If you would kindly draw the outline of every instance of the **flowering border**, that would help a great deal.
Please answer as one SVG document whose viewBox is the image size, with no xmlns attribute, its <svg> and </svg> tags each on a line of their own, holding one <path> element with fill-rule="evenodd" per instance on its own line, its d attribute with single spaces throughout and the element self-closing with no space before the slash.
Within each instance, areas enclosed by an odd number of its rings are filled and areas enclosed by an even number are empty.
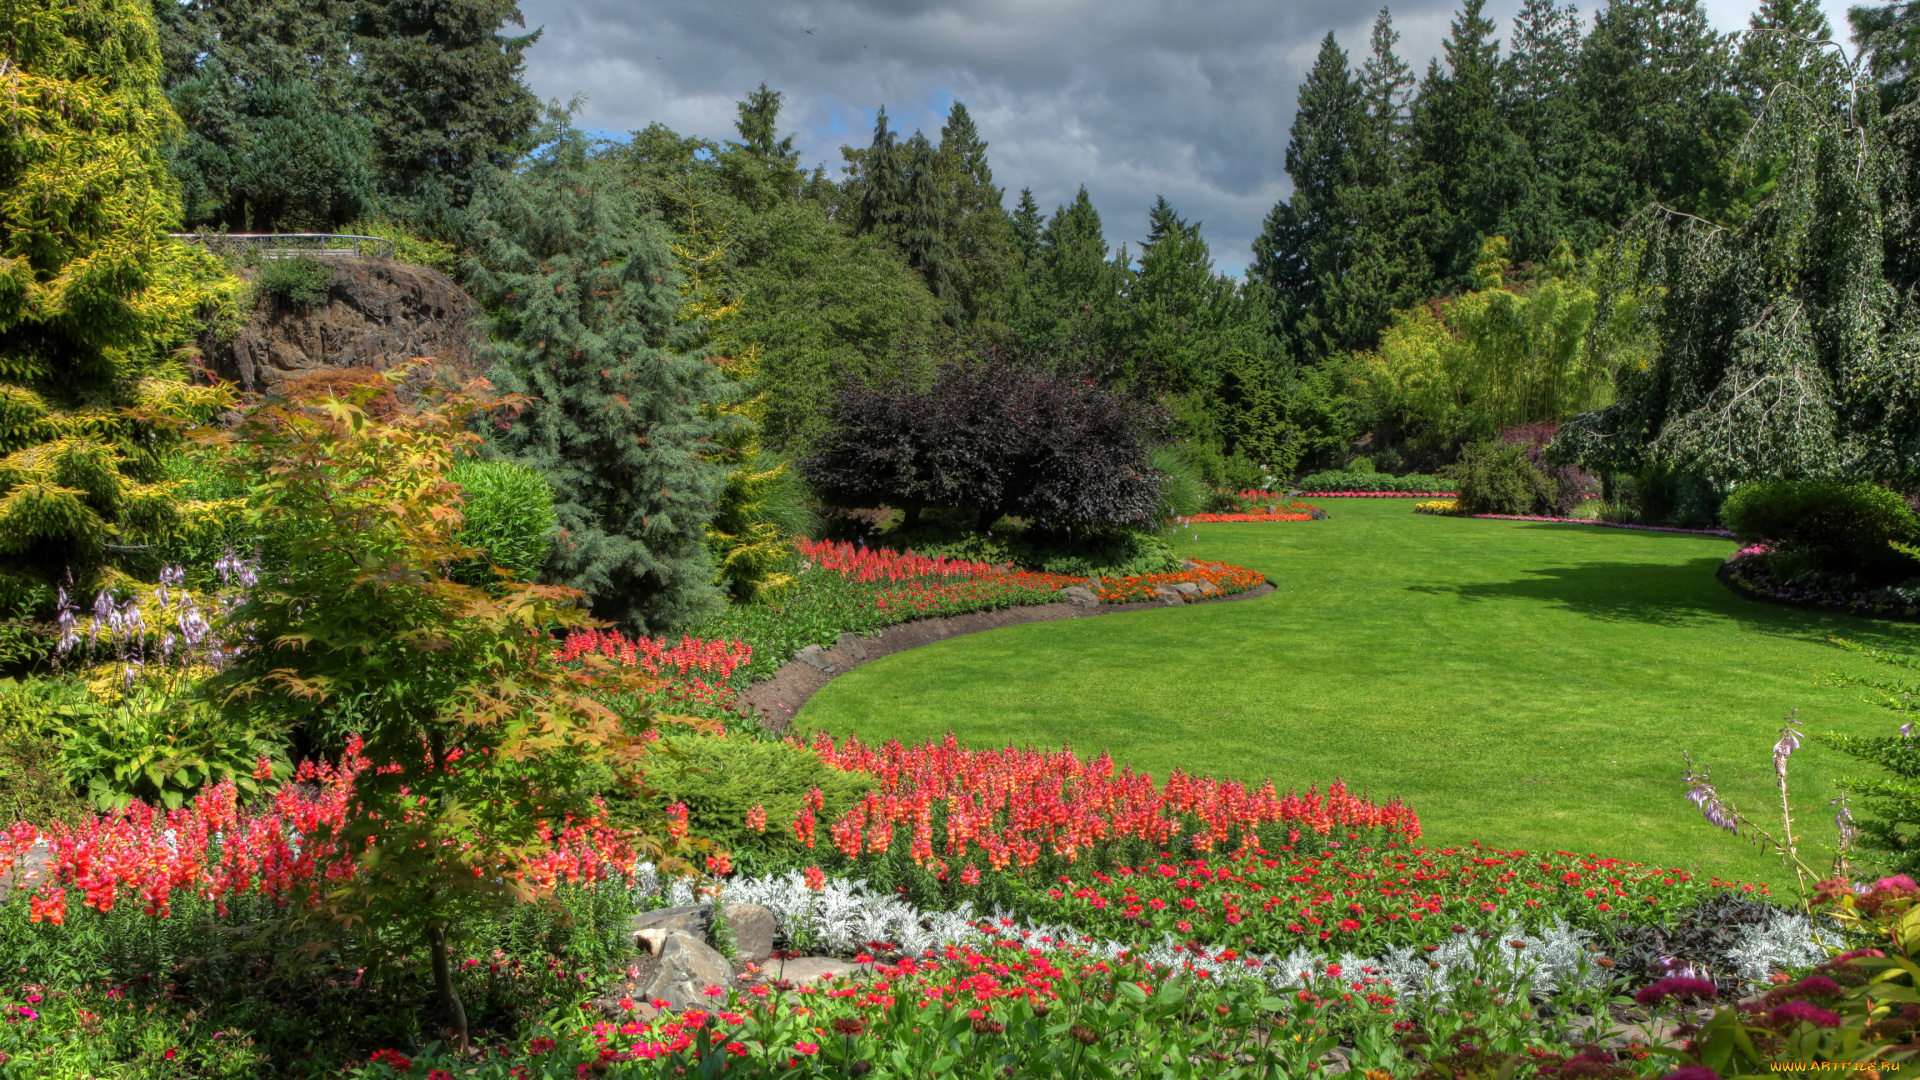
<svg viewBox="0 0 1920 1080">
<path fill-rule="evenodd" d="M 1901 609 L 1886 605 L 1872 605 L 1862 601 L 1845 601 L 1783 595 L 1764 588 L 1745 577 L 1741 571 L 1756 561 L 1753 557 L 1765 553 L 1765 547 L 1755 546 L 1736 550 L 1716 571 L 1716 577 L 1728 590 L 1745 599 L 1811 611 L 1909 623 L 1920 623 L 1920 607 L 1912 606 Z"/>
<path fill-rule="evenodd" d="M 1630 530 L 1713 536 L 1732 540 L 1736 534 L 1727 530 L 1705 530 L 1674 527 L 1618 523 L 1597 520 L 1542 516 L 1522 515 L 1475 514 L 1471 515 L 1454 515 L 1483 519 L 1576 524 Z"/>
<path fill-rule="evenodd" d="M 1308 498 L 1457 498 L 1457 492 L 1427 492 L 1407 491 L 1375 492 L 1335 491 L 1333 492 L 1298 492 L 1297 497 Z"/>
</svg>

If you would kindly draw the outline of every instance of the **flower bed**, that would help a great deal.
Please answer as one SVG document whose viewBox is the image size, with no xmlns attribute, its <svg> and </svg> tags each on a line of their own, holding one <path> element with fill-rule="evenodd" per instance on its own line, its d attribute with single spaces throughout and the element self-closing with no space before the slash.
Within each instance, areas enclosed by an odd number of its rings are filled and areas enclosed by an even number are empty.
<svg viewBox="0 0 1920 1080">
<path fill-rule="evenodd" d="M 614 630 L 590 630 L 570 634 L 556 650 L 561 662 L 576 662 L 585 655 L 600 655 L 624 666 L 639 667 L 662 681 L 656 704 L 702 712 L 740 713 L 734 676 L 752 663 L 753 647 L 741 641 L 703 640 L 684 635 L 674 646 L 659 638 L 630 639 Z"/>
<path fill-rule="evenodd" d="M 1238 510 L 1230 512 L 1196 514 L 1179 520 L 1183 523 L 1255 522 L 1320 520 L 1328 517 L 1324 511 L 1307 503 L 1296 501 L 1288 502 L 1286 495 L 1260 490 L 1249 490 L 1238 493 L 1234 500 Z"/>
<path fill-rule="evenodd" d="M 1920 621 L 1920 590 L 1901 585 L 1862 587 L 1848 578 L 1799 577 L 1787 581 L 1774 573 L 1770 563 L 1771 550 L 1764 545 L 1753 545 L 1736 550 L 1717 571 L 1717 578 L 1732 591 L 1750 599 L 1821 611 L 1839 612 L 1856 616 L 1901 621 Z"/>
<path fill-rule="evenodd" d="M 1447 516 L 1456 514 L 1458 508 L 1456 499 L 1437 499 L 1416 504 L 1414 508 L 1415 513 Z"/>
<path fill-rule="evenodd" d="M 1307 498 L 1456 498 L 1458 493 L 1447 491 L 1301 491 L 1300 496 Z"/>
<path fill-rule="evenodd" d="M 1617 523 L 1592 519 L 1522 515 L 1475 514 L 1466 516 L 1482 519 L 1524 521 L 1587 525 L 1632 530 L 1714 536 L 1731 539 L 1735 536 L 1731 531 L 1714 529 L 1691 529 L 1675 527 Z"/>
<path fill-rule="evenodd" d="M 1698 881 L 1684 871 L 1561 852 L 1543 855 L 1468 847 L 1424 849 L 1389 841 L 1380 850 L 1365 846 L 1307 856 L 1282 851 L 1245 853 L 1216 861 L 1162 857 L 1105 872 L 1065 873 L 1052 882 L 1036 882 L 1018 906 L 1023 916 L 1038 921 L 1067 923 L 1099 936 L 1151 941 L 1166 935 L 1283 954 L 1303 946 L 1366 955 L 1446 940 L 1458 926 L 1498 929 L 1514 925 L 1536 928 L 1559 921 L 1598 932 L 1623 921 L 1658 922 L 1729 883 Z"/>
</svg>

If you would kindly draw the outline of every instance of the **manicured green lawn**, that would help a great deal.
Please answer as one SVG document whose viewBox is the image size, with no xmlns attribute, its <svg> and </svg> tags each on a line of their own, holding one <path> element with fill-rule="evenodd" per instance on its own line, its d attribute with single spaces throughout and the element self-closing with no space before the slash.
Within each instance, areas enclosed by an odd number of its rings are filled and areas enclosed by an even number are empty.
<svg viewBox="0 0 1920 1080">
<path fill-rule="evenodd" d="M 1161 774 L 1172 768 L 1300 787 L 1342 776 L 1355 790 L 1407 799 L 1421 814 L 1430 841 L 1590 851 L 1781 883 L 1779 864 L 1706 825 L 1683 795 L 1681 751 L 1690 751 L 1745 811 L 1777 814 L 1769 753 L 1784 714 L 1797 707 L 1809 729 L 1892 733 L 1894 720 L 1847 689 L 1820 685 L 1823 672 L 1874 667 L 1825 643 L 1834 635 L 1895 647 L 1920 637 L 1901 625 L 1816 615 L 1737 599 L 1714 580 L 1713 569 L 1732 548 L 1724 539 L 1567 525 L 1437 518 L 1412 514 L 1412 500 L 1329 500 L 1327 522 L 1200 525 L 1186 552 L 1261 569 L 1279 589 L 1259 600 L 1018 626 L 943 642 L 867 664 L 832 682 L 800 714 L 801 724 L 873 739 L 929 740 L 951 730 L 967 744 L 1066 744 Z M 1832 841 L 1831 781 L 1845 761 L 1811 741 L 1792 761 L 1799 830 L 1822 846 Z"/>
</svg>

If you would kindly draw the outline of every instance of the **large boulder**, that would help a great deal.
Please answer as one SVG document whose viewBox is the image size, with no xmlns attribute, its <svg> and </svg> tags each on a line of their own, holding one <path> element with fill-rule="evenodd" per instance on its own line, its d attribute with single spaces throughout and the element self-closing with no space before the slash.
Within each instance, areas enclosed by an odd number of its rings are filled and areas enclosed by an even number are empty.
<svg viewBox="0 0 1920 1080">
<path fill-rule="evenodd" d="M 652 910 L 637 914 L 630 919 L 629 930 L 635 937 L 635 948 L 653 950 L 670 934 L 679 932 L 704 940 L 709 936 L 709 922 L 712 910 L 709 905 L 685 905 Z M 722 905 L 722 914 L 732 934 L 736 962 L 762 963 L 771 956 L 777 928 L 776 919 L 769 909 L 756 904 L 730 903 Z"/>
<path fill-rule="evenodd" d="M 270 296 L 260 297 L 248 321 L 229 342 L 209 336 L 200 343 L 210 369 L 248 393 L 272 393 L 288 378 L 331 369 L 366 368 L 383 371 L 417 358 L 433 358 L 438 366 L 457 376 L 472 376 L 477 368 L 479 306 L 452 281 L 436 271 L 390 259 L 326 256 L 325 262 L 335 273 L 325 301 L 305 306 Z"/>
<path fill-rule="evenodd" d="M 678 930 L 664 931 L 652 976 L 641 992 L 646 1001 L 665 1000 L 674 1008 L 709 1007 L 716 999 L 707 993 L 709 987 L 718 987 L 723 991 L 732 983 L 733 971 L 729 962 L 716 951 L 695 936 Z"/>
</svg>

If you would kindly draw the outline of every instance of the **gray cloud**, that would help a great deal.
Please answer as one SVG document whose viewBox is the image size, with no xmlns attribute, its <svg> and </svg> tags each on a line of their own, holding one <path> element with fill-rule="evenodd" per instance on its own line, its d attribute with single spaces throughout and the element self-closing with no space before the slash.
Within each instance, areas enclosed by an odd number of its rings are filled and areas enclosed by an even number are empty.
<svg viewBox="0 0 1920 1080">
<path fill-rule="evenodd" d="M 625 133 L 658 121 L 682 133 L 715 139 L 733 137 L 734 103 L 762 81 L 787 95 L 782 117 L 809 165 L 821 163 L 837 174 L 840 145 L 867 143 L 876 109 L 884 104 L 897 127 L 936 134 L 951 101 L 964 100 L 988 143 L 996 180 L 1013 194 L 1029 185 L 1045 210 L 1067 201 L 1083 183 L 1101 212 L 1110 243 L 1138 242 L 1153 198 L 1163 194 L 1187 218 L 1202 220 L 1220 268 L 1238 273 L 1265 212 L 1289 190 L 1282 161 L 1297 88 L 1327 31 L 1332 30 L 1351 54 L 1362 52 L 1376 6 L 1329 0 L 789 0 L 521 0 L 528 25 L 544 27 L 543 39 L 527 54 L 529 81 L 543 98 L 587 97 L 581 120 L 589 128 Z M 1407 0 L 1393 7 L 1403 55 L 1422 70 L 1446 33 L 1456 0 Z M 1752 0 L 1711 0 L 1709 12 L 1723 28 L 1743 25 Z M 1518 0 L 1495 0 L 1488 10 L 1505 24 Z M 1831 18 L 1845 5 L 1828 0 Z"/>
</svg>

